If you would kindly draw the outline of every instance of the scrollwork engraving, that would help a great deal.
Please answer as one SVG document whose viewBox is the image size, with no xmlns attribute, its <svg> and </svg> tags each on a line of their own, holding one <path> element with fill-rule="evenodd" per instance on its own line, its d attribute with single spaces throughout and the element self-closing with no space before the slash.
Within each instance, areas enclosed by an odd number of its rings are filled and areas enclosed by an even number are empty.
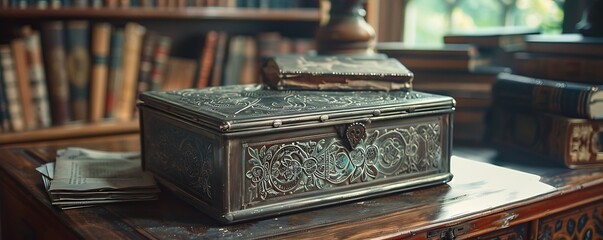
<svg viewBox="0 0 603 240">
<path fill-rule="evenodd" d="M 345 147 L 345 143 L 337 137 L 307 141 L 297 141 L 278 144 L 257 146 L 249 146 L 245 149 L 247 162 L 245 174 L 248 191 L 248 203 L 264 200 L 274 197 L 304 192 L 314 191 L 346 185 L 372 181 L 376 179 L 437 170 L 441 168 L 442 154 L 440 122 L 435 121 L 405 127 L 375 130 L 362 139 L 352 151 Z"/>
<path fill-rule="evenodd" d="M 214 169 L 212 161 L 213 157 L 213 144 L 206 139 L 191 132 L 178 127 L 157 118 L 154 118 L 145 122 L 145 140 L 148 149 L 145 164 L 149 168 L 174 182 L 185 186 L 207 200 L 213 199 L 212 190 L 213 192 L 211 179 L 214 174 Z M 161 127 L 154 127 L 155 124 L 163 126 Z"/>
<path fill-rule="evenodd" d="M 434 95 L 416 92 L 398 91 L 387 92 L 381 91 L 358 91 L 351 94 L 345 91 L 277 91 L 265 89 L 260 85 L 235 85 L 231 86 L 213 87 L 201 89 L 186 89 L 182 90 L 146 93 L 196 111 L 225 118 L 233 119 L 270 117 L 277 114 L 304 113 L 319 111 L 334 111 L 338 110 L 407 103 L 415 99 L 422 99 L 433 98 Z"/>
</svg>

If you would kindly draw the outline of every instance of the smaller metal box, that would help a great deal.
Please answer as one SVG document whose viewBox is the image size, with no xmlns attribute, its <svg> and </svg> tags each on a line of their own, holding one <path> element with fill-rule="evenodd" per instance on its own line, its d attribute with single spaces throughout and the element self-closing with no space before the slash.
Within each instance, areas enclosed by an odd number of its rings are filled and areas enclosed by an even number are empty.
<svg viewBox="0 0 603 240">
<path fill-rule="evenodd" d="M 451 179 L 450 162 L 454 100 L 449 97 L 413 91 L 280 91 L 267 89 L 261 85 L 238 85 L 212 88 L 157 92 L 146 92 L 140 95 L 143 166 L 179 196 L 212 217 L 224 223 L 229 223 L 270 216 L 426 186 L 445 183 Z"/>
</svg>

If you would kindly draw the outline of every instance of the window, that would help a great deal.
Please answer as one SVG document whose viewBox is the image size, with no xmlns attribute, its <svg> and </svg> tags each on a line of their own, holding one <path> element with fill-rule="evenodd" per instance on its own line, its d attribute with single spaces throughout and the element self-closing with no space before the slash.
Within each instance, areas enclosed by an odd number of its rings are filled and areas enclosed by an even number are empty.
<svg viewBox="0 0 603 240">
<path fill-rule="evenodd" d="M 441 44 L 445 33 L 451 31 L 466 31 L 477 30 L 481 28 L 508 26 L 516 26 L 540 28 L 543 33 L 560 33 L 563 19 L 563 6 L 564 0 L 410 0 L 405 7 L 405 11 L 403 41 L 412 44 Z"/>
</svg>

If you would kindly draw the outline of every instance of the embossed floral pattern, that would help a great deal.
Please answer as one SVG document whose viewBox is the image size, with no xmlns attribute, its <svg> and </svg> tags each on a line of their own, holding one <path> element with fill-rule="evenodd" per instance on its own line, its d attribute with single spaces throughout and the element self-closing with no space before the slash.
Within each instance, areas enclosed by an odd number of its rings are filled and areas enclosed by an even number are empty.
<svg viewBox="0 0 603 240">
<path fill-rule="evenodd" d="M 375 130 L 359 143 L 357 147 L 350 151 L 339 138 L 335 137 L 315 141 L 293 142 L 255 147 L 251 146 L 246 148 L 247 162 L 245 175 L 248 188 L 248 203 L 273 197 L 318 190 L 370 181 L 377 179 L 412 173 L 418 173 L 440 169 L 442 152 L 439 122 L 433 122 L 400 128 Z M 424 151 L 422 150 L 439 151 L 438 153 Z"/>
</svg>

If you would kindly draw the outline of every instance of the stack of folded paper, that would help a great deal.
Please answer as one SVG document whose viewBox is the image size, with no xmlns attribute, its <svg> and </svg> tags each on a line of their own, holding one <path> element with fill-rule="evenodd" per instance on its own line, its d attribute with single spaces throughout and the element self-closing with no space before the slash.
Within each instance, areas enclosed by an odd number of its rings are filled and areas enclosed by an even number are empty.
<svg viewBox="0 0 603 240">
<path fill-rule="evenodd" d="M 47 163 L 36 169 L 42 174 L 45 187 L 50 197 L 51 203 L 64 209 L 83 207 L 106 203 L 152 200 L 156 199 L 159 191 L 152 176 L 141 170 L 140 152 L 108 152 L 79 148 L 58 149 L 56 162 Z"/>
</svg>

